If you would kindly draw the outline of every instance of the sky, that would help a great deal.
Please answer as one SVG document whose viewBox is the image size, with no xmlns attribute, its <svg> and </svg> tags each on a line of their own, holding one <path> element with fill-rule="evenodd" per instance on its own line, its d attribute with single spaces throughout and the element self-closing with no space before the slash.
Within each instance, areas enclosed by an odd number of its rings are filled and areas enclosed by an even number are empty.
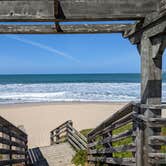
<svg viewBox="0 0 166 166">
<path fill-rule="evenodd" d="M 140 57 L 137 50 L 135 45 L 131 45 L 128 39 L 123 39 L 121 34 L 92 34 L 88 35 L 0 35 L 0 74 L 59 74 L 98 73 L 140 73 Z M 163 67 L 165 71 L 166 68 L 166 51 L 164 54 Z"/>
</svg>

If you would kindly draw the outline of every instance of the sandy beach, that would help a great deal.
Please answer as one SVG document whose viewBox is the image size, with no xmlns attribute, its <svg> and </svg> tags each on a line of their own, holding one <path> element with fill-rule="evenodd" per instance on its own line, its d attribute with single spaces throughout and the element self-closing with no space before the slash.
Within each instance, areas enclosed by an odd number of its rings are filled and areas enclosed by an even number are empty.
<svg viewBox="0 0 166 166">
<path fill-rule="evenodd" d="M 23 125 L 25 129 L 29 136 L 29 147 L 44 146 L 49 145 L 50 141 L 49 136 L 49 132 L 53 129 L 55 128 L 62 123 L 68 120 L 72 120 L 76 129 L 80 130 L 89 128 L 93 128 L 99 124 L 104 120 L 110 116 L 115 112 L 126 104 L 127 103 L 46 103 L 44 104 L 27 104 L 1 105 L 0 108 L 0 115 L 16 125 L 16 126 Z"/>
</svg>

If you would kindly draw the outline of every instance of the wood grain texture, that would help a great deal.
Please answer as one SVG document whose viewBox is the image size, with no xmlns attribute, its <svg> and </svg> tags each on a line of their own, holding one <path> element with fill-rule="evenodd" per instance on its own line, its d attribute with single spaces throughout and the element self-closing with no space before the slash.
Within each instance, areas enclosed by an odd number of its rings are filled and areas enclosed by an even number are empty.
<svg viewBox="0 0 166 166">
<path fill-rule="evenodd" d="M 24 162 L 26 165 L 27 161 L 27 147 L 28 149 L 27 142 L 27 134 L 20 129 L 9 122 L 0 116 L 0 134 L 1 132 L 0 140 L 0 144 L 2 145 L 0 149 L 0 154 L 3 158 L 4 156 L 3 160 L 0 160 L 0 166 L 17 164 L 22 163 Z M 17 156 L 17 160 L 16 158 Z"/>
<path fill-rule="evenodd" d="M 77 0 L 59 0 L 57 9 L 57 1 L 55 0 L 0 0 L 0 21 L 4 22 L 5 21 L 55 21 L 55 19 L 61 21 L 74 21 L 97 20 L 132 20 L 144 18 L 147 14 L 157 10 L 157 6 L 159 5 L 159 1 L 153 0 L 115 0 Z"/>
<path fill-rule="evenodd" d="M 51 25 L 0 25 L 0 34 L 80 34 L 99 33 L 122 33 L 128 28 L 132 26 L 133 25 L 127 24 L 81 24 L 79 25 L 60 25 L 60 30 L 55 27 L 57 26 Z"/>
</svg>

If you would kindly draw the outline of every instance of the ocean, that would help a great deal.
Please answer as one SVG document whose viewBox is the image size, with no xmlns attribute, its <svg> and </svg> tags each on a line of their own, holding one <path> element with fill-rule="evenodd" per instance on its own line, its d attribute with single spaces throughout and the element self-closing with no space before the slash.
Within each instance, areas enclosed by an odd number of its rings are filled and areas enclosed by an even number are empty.
<svg viewBox="0 0 166 166">
<path fill-rule="evenodd" d="M 65 74 L 61 74 L 57 75 L 0 75 L 0 104 L 24 103 L 57 102 L 117 102 L 140 101 L 140 74 L 69 74 L 71 75 Z M 163 74 L 163 95 L 162 100 L 166 102 L 166 74 Z"/>
</svg>

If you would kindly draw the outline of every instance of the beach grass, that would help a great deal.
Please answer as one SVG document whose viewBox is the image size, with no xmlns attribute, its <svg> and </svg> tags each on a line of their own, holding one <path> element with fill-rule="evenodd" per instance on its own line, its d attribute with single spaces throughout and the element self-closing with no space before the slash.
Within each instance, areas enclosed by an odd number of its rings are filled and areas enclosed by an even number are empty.
<svg viewBox="0 0 166 166">
<path fill-rule="evenodd" d="M 165 127 L 163 128 L 162 129 L 162 136 L 166 136 L 166 127 Z M 161 149 L 162 153 L 166 153 L 166 145 L 164 147 L 163 145 Z"/>
<path fill-rule="evenodd" d="M 119 140 L 121 141 L 116 141 L 112 143 L 113 148 L 114 147 L 118 147 L 126 145 L 132 144 L 133 140 L 134 139 L 130 136 L 124 139 Z M 132 123 L 130 123 L 128 124 L 123 126 L 119 128 L 112 131 L 113 136 L 116 135 L 117 135 L 126 131 L 131 130 L 133 126 Z M 127 151 L 125 152 L 119 152 L 113 153 L 113 157 L 116 158 L 129 158 L 133 157 L 132 152 Z"/>
<path fill-rule="evenodd" d="M 75 155 L 72 160 L 72 163 L 76 165 L 77 166 L 81 166 L 79 165 L 84 166 L 86 165 L 88 155 L 87 150 L 79 150 Z M 81 130 L 80 133 L 86 137 L 87 137 L 89 132 L 93 130 L 94 129 L 83 129 L 85 130 Z"/>
<path fill-rule="evenodd" d="M 81 130 L 80 133 L 86 137 L 88 136 L 88 134 L 94 129 L 83 129 L 85 130 Z"/>
</svg>

